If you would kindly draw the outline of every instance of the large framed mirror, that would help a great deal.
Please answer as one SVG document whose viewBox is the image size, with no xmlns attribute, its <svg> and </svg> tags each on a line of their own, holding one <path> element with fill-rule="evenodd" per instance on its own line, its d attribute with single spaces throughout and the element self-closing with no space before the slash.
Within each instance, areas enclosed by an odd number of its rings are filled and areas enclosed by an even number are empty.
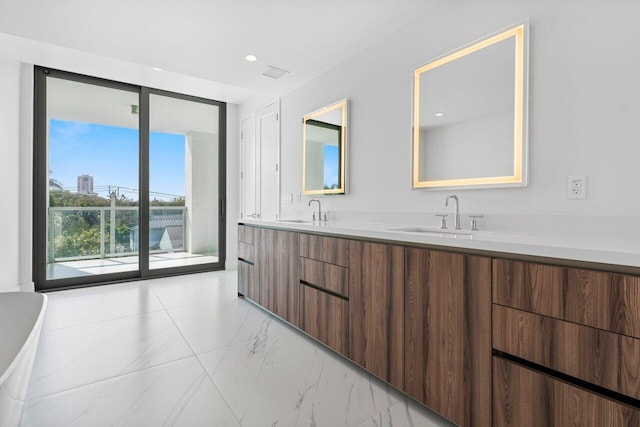
<svg viewBox="0 0 640 427">
<path fill-rule="evenodd" d="M 417 189 L 472 188 L 527 186 L 527 114 L 528 24 L 521 23 L 436 59 L 414 71 L 413 148 L 412 188 Z"/>
<path fill-rule="evenodd" d="M 345 194 L 346 190 L 345 179 L 347 135 L 347 127 L 348 101 L 344 99 L 303 116 L 303 194 L 311 195 L 328 194 Z"/>
</svg>

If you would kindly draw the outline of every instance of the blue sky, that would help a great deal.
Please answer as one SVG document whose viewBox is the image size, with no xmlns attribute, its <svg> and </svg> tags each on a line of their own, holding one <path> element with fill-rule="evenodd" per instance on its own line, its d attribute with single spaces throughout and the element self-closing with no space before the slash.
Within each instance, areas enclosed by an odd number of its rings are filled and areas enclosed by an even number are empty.
<svg viewBox="0 0 640 427">
<path fill-rule="evenodd" d="M 334 184 L 339 184 L 338 169 L 339 171 L 339 154 L 338 147 L 326 144 L 324 147 L 324 185 L 329 187 Z"/>
<path fill-rule="evenodd" d="M 138 129 L 73 122 L 53 119 L 50 122 L 49 159 L 50 177 L 61 182 L 65 189 L 76 192 L 77 188 L 77 175 L 87 174 L 94 176 L 94 186 L 114 185 L 138 189 L 138 164 L 139 154 Z M 185 140 L 184 135 L 150 132 L 150 191 L 180 195 L 184 195 L 185 187 Z M 120 191 L 129 198 L 138 199 L 137 193 Z"/>
</svg>

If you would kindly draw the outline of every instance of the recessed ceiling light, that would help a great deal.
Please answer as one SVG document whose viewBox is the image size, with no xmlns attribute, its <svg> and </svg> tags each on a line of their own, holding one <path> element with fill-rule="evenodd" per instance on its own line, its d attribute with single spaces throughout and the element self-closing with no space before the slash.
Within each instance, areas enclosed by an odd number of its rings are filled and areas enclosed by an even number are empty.
<svg viewBox="0 0 640 427">
<path fill-rule="evenodd" d="M 435 117 L 441 117 L 445 115 L 445 113 L 443 112 L 437 112 L 436 114 L 435 112 Z"/>
<path fill-rule="evenodd" d="M 254 62 L 258 60 L 257 56 L 253 55 L 254 54 L 250 54 L 246 56 L 245 59 L 250 62 Z"/>
<path fill-rule="evenodd" d="M 163 69 L 158 67 L 152 67 L 153 70 L 158 71 L 163 71 Z"/>
</svg>

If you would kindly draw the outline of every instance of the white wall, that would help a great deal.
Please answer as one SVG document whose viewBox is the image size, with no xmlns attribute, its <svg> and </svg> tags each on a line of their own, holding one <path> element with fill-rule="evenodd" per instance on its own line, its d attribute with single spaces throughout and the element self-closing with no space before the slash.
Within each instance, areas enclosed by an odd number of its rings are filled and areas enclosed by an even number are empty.
<svg viewBox="0 0 640 427">
<path fill-rule="evenodd" d="M 2 243 L 0 247 L 0 290 L 19 290 L 19 253 L 20 243 L 18 226 L 20 215 L 18 207 L 20 202 L 19 173 L 18 163 L 20 154 L 19 146 L 17 142 L 19 138 L 20 72 L 20 63 L 8 60 L 0 60 L 0 123 L 0 145 L 1 149 L 0 162 L 0 182 L 3 188 L 2 195 L 2 204 L 0 208 L 0 221 L 2 232 Z"/>
<path fill-rule="evenodd" d="M 204 132 L 191 132 L 186 136 L 185 153 L 185 204 L 187 212 L 187 240 L 184 245 L 187 251 L 194 254 L 213 255 L 218 255 L 218 222 L 213 220 L 219 216 L 218 195 L 218 168 L 210 167 L 211 163 L 216 164 L 219 159 L 218 135 Z"/>
<path fill-rule="evenodd" d="M 282 97 L 282 195 L 301 191 L 301 119 L 303 115 L 345 97 L 350 99 L 348 171 L 349 195 L 322 197 L 323 208 L 335 212 L 435 212 L 444 210 L 444 197 L 452 191 L 410 191 L 412 83 L 412 70 L 433 58 L 526 18 L 530 18 L 530 167 L 528 188 L 457 190 L 463 212 L 508 214 L 583 215 L 640 215 L 640 119 L 640 83 L 640 50 L 637 46 L 640 34 L 637 18 L 640 14 L 640 2 L 623 0 L 541 1 L 537 0 L 444 2 L 434 14 L 422 17 L 299 89 Z M 587 174 L 587 199 L 567 200 L 567 175 Z M 301 204 L 283 205 L 283 216 L 312 215 L 304 197 Z"/>
<path fill-rule="evenodd" d="M 227 189 L 226 218 L 226 269 L 237 269 L 237 220 L 239 216 L 240 193 L 239 176 L 239 156 L 240 148 L 239 109 L 237 104 L 227 104 L 227 127 L 226 132 L 227 136 L 226 153 L 226 185 Z"/>
<path fill-rule="evenodd" d="M 32 156 L 33 64 L 39 65 L 187 94 L 230 102 L 240 102 L 249 94 L 217 83 L 169 72 L 156 72 L 147 67 L 86 53 L 36 42 L 0 33 L 0 128 L 0 178 L 3 185 L 3 200 L 0 212 L 0 223 L 2 227 L 2 244 L 0 248 L 0 291 L 23 290 L 32 290 L 31 268 L 32 262 Z M 235 258 L 237 227 L 235 223 L 237 199 L 237 147 L 238 142 L 237 121 L 237 105 L 227 104 L 227 160 L 228 208 L 227 235 L 232 238 L 227 240 L 227 260 Z"/>
</svg>

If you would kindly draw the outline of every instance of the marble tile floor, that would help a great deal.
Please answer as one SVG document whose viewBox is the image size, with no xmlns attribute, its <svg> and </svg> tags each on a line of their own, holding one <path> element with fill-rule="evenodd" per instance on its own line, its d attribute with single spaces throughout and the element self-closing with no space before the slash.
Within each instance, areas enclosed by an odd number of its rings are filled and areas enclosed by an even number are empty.
<svg viewBox="0 0 640 427">
<path fill-rule="evenodd" d="M 223 271 L 48 293 L 49 304 L 22 418 L 23 426 L 239 426 L 352 426 L 365 427 L 388 426 L 440 426 L 448 423 L 364 371 L 253 304 L 237 297 L 236 271 Z"/>
</svg>

